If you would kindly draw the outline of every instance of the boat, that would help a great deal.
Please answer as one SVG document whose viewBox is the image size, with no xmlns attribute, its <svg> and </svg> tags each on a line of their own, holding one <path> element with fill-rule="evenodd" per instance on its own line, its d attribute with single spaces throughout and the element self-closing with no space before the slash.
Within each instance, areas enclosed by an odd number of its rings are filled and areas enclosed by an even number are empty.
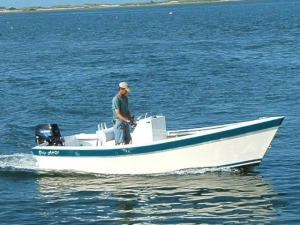
<svg viewBox="0 0 300 225">
<path fill-rule="evenodd" d="M 113 127 L 107 127 L 105 123 L 98 124 L 98 127 L 94 133 L 77 133 L 73 135 L 63 137 L 57 124 L 40 124 L 36 126 L 35 131 L 36 146 L 32 147 L 32 152 L 37 161 L 38 166 L 40 170 L 49 170 L 70 171 L 101 174 L 155 174 L 166 173 L 190 169 L 208 168 L 213 169 L 253 167 L 260 164 L 269 148 L 271 143 L 284 119 L 284 116 L 268 117 L 264 117 L 248 121 L 236 122 L 228 124 L 197 128 L 176 130 L 167 130 L 165 115 L 148 116 L 146 114 L 136 120 L 136 127 L 131 131 L 132 140 L 130 144 L 126 145 L 115 145 Z"/>
</svg>

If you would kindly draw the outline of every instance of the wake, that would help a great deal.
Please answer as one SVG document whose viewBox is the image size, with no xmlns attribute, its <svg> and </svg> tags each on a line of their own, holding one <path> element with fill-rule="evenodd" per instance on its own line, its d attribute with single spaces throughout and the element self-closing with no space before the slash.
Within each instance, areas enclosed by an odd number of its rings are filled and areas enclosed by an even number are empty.
<svg viewBox="0 0 300 225">
<path fill-rule="evenodd" d="M 36 170 L 38 169 L 38 165 L 36 160 L 33 155 L 29 154 L 28 154 L 14 153 L 16 154 L 8 155 L 0 155 L 0 170 L 3 171 L 15 171 L 13 170 L 20 171 L 25 171 Z"/>
</svg>

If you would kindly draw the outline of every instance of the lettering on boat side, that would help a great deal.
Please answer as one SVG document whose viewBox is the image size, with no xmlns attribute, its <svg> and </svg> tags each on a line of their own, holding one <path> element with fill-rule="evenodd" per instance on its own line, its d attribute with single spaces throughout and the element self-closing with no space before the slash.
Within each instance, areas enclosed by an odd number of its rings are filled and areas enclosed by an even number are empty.
<svg viewBox="0 0 300 225">
<path fill-rule="evenodd" d="M 125 148 L 121 150 L 126 153 L 131 153 L 131 148 L 125 149 Z"/>
<path fill-rule="evenodd" d="M 39 154 L 40 155 L 59 155 L 59 151 L 51 151 L 45 152 L 47 151 L 41 151 L 40 149 Z"/>
</svg>

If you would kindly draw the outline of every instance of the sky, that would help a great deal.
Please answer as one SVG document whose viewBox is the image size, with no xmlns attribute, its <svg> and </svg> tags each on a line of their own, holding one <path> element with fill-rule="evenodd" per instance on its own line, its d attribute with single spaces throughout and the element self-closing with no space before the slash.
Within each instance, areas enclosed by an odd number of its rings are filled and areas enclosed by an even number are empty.
<svg viewBox="0 0 300 225">
<path fill-rule="evenodd" d="M 118 4 L 123 3 L 144 2 L 152 1 L 150 0 L 0 0 L 0 7 L 4 7 L 8 8 L 10 7 L 19 8 L 35 6 L 41 6 L 46 7 L 58 5 L 80 5 L 88 3 L 94 4 L 92 3 L 103 4 Z"/>
</svg>

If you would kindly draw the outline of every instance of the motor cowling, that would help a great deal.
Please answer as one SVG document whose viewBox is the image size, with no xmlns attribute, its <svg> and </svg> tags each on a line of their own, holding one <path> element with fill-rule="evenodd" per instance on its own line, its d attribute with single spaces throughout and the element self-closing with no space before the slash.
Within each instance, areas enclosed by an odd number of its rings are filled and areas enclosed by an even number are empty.
<svg viewBox="0 0 300 225">
<path fill-rule="evenodd" d="M 62 146 L 63 144 L 63 140 L 61 136 L 59 128 L 57 124 L 40 124 L 35 127 L 36 144 L 38 145 L 45 144 L 52 146 L 56 145 L 57 146 Z"/>
</svg>

